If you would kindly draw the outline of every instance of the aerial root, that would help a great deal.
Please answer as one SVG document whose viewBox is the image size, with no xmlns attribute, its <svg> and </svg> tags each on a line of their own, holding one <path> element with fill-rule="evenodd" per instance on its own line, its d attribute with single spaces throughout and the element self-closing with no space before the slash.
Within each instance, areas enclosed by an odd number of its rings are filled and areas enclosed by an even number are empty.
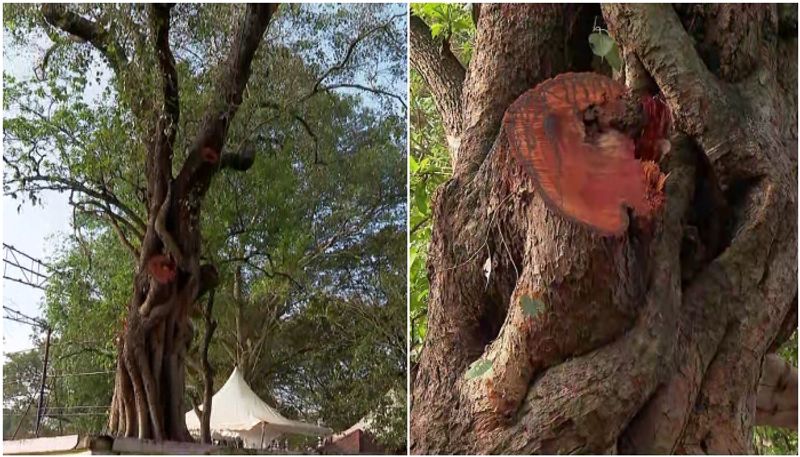
<svg viewBox="0 0 800 457">
<path fill-rule="evenodd" d="M 162 414 L 158 396 L 158 387 L 152 375 L 147 359 L 142 349 L 140 348 L 135 350 L 139 366 L 147 402 L 147 406 L 149 411 L 152 424 L 153 439 L 160 441 L 163 439 L 163 426 L 161 418 Z"/>
<path fill-rule="evenodd" d="M 156 217 L 154 227 L 162 242 L 163 243 L 168 254 L 172 256 L 178 266 L 182 269 L 186 270 L 185 260 L 181 252 L 180 248 L 166 228 L 166 218 L 169 212 L 172 196 L 172 185 L 169 185 L 168 191 Z"/>
<path fill-rule="evenodd" d="M 125 358 L 127 370 L 133 389 L 133 394 L 135 405 L 135 410 L 137 422 L 138 439 L 145 439 L 149 438 L 148 433 L 149 431 L 146 395 L 144 389 L 138 367 L 136 365 L 134 357 L 129 357 L 133 354 L 126 354 Z M 129 349 L 127 351 L 133 351 Z"/>
</svg>

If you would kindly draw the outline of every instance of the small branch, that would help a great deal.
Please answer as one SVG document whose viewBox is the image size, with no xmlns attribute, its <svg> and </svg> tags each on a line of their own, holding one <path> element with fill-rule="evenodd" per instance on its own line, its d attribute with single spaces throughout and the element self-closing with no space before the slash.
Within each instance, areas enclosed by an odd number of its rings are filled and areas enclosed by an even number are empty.
<svg viewBox="0 0 800 457">
<path fill-rule="evenodd" d="M 308 135 L 312 138 L 315 146 L 314 150 L 315 157 L 314 164 L 325 164 L 325 162 L 319 159 L 319 145 L 318 138 L 316 134 L 311 128 L 309 124 L 300 114 L 293 110 L 290 114 L 297 122 L 299 122 Z M 285 109 L 275 102 L 271 102 L 267 101 L 264 105 L 269 108 L 271 108 L 279 112 Z"/>
<path fill-rule="evenodd" d="M 319 93 L 328 92 L 336 89 L 345 88 L 356 89 L 373 93 L 374 94 L 388 96 L 400 102 L 404 109 L 408 109 L 403 97 L 387 91 L 358 84 L 350 83 L 342 83 L 340 84 L 334 84 L 318 88 L 314 93 Z"/>
<path fill-rule="evenodd" d="M 413 234 L 428 222 L 430 221 L 431 217 L 432 216 L 426 216 L 426 217 L 419 221 L 411 228 L 410 233 L 411 234 Z"/>
<path fill-rule="evenodd" d="M 129 220 L 113 211 L 109 205 L 101 201 L 91 199 L 76 201 L 71 197 L 68 202 L 73 206 L 80 209 L 86 214 L 93 214 L 100 217 L 105 217 L 113 219 L 117 224 L 121 224 L 136 236 L 139 242 L 143 239 L 143 235 Z M 93 211 L 87 208 L 83 210 L 83 207 L 89 207 L 89 206 L 97 208 Z"/>
<path fill-rule="evenodd" d="M 140 256 L 139 252 L 132 244 L 125 235 L 117 222 L 115 217 L 111 214 L 107 214 L 107 218 L 118 236 L 118 237 L 123 244 L 129 251 L 133 257 L 134 261 Z"/>
<path fill-rule="evenodd" d="M 92 189 L 88 184 L 73 179 L 47 175 L 42 175 L 37 173 L 23 178 L 6 181 L 6 185 L 15 184 L 21 184 L 22 189 L 26 191 L 55 190 L 53 191 L 74 191 L 82 193 L 90 197 L 103 202 L 118 209 L 127 216 L 134 225 L 142 232 L 146 231 L 146 226 L 141 218 L 129 207 L 120 201 L 118 197 L 107 190 L 98 190 Z M 42 184 L 30 186 L 32 183 L 40 183 Z M 10 162 L 5 161 L 8 166 Z"/>
<path fill-rule="evenodd" d="M 376 26 L 362 33 L 355 39 L 349 45 L 342 60 L 327 70 L 323 74 L 316 82 L 311 92 L 307 98 L 316 93 L 322 91 L 321 87 L 326 78 L 345 69 L 353 54 L 357 45 L 365 40 L 377 32 L 388 28 L 394 20 L 406 16 L 406 13 L 395 14 L 384 23 Z"/>
</svg>

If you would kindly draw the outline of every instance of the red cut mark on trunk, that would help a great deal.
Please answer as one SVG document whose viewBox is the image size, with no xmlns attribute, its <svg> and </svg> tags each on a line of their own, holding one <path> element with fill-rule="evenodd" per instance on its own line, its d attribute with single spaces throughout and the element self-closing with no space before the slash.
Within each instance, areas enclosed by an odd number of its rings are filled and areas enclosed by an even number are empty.
<svg viewBox="0 0 800 457">
<path fill-rule="evenodd" d="M 664 101 L 661 97 L 643 96 L 642 101 L 643 110 L 646 118 L 640 137 L 636 145 L 636 157 L 643 161 L 647 160 L 657 162 L 660 158 L 663 152 L 663 142 L 667 135 L 671 122 L 671 115 L 669 109 Z"/>
<path fill-rule="evenodd" d="M 201 152 L 201 156 L 204 161 L 212 164 L 216 163 L 219 158 L 219 153 L 211 147 L 204 147 Z"/>
<path fill-rule="evenodd" d="M 503 123 L 511 148 L 512 155 L 530 175 L 549 208 L 606 235 L 620 235 L 628 228 L 627 208 L 631 208 L 636 215 L 647 216 L 655 210 L 654 197 L 648 196 L 648 183 L 659 181 L 646 176 L 644 164 L 635 158 L 635 141 L 611 126 L 613 120 L 622 118 L 626 112 L 622 96 L 625 90 L 624 86 L 602 75 L 590 73 L 567 73 L 543 82 L 517 99 L 507 111 Z M 661 176 L 656 165 L 656 178 Z"/>
<path fill-rule="evenodd" d="M 175 263 L 165 255 L 153 255 L 148 262 L 148 268 L 153 278 L 155 278 L 158 283 L 165 284 L 170 282 L 175 279 L 176 272 Z"/>
</svg>

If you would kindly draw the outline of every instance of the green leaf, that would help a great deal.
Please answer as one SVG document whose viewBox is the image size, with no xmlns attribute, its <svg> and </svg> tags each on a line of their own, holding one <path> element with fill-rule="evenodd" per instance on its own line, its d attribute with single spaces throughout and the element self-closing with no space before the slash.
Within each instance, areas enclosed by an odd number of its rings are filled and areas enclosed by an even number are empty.
<svg viewBox="0 0 800 457">
<path fill-rule="evenodd" d="M 419 170 L 420 166 L 416 159 L 415 159 L 413 155 L 409 155 L 409 166 L 411 173 L 415 173 Z"/>
<path fill-rule="evenodd" d="M 445 29 L 445 24 L 439 23 L 435 23 L 430 26 L 432 38 L 435 38 L 439 36 Z"/>
<path fill-rule="evenodd" d="M 619 53 L 618 47 L 615 42 L 611 50 L 605 57 L 608 63 L 615 72 L 619 72 L 622 67 L 622 62 Z"/>
<path fill-rule="evenodd" d="M 611 51 L 615 44 L 614 40 L 608 35 L 604 33 L 593 33 L 589 35 L 588 39 L 591 48 L 594 54 L 600 57 L 606 57 Z"/>
<path fill-rule="evenodd" d="M 479 359 L 471 364 L 469 369 L 467 371 L 465 376 L 467 380 L 475 379 L 481 377 L 485 374 L 492 368 L 493 362 L 492 360 L 483 359 Z"/>
<path fill-rule="evenodd" d="M 544 308 L 544 304 L 540 300 L 534 299 L 524 294 L 520 299 L 520 304 L 522 308 L 524 313 L 530 317 L 534 317 L 538 315 L 542 310 Z"/>
</svg>

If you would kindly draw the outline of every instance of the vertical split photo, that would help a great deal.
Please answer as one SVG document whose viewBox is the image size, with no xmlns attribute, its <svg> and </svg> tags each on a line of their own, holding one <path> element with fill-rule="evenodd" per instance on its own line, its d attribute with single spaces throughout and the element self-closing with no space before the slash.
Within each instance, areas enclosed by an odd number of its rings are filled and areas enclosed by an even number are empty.
<svg viewBox="0 0 800 457">
<path fill-rule="evenodd" d="M 406 4 L 194 4 L 4 4 L 4 278 L 4 377 L 4 447 L 5 453 L 64 452 L 68 449 L 100 450 L 108 436 L 112 453 L 209 453 L 406 453 L 407 342 L 406 293 Z"/>
<path fill-rule="evenodd" d="M 797 455 L 798 253 L 798 53 L 797 4 L 450 3 L 2 3 L 2 147 L 3 455 L 449 455 L 674 454 Z"/>
</svg>

